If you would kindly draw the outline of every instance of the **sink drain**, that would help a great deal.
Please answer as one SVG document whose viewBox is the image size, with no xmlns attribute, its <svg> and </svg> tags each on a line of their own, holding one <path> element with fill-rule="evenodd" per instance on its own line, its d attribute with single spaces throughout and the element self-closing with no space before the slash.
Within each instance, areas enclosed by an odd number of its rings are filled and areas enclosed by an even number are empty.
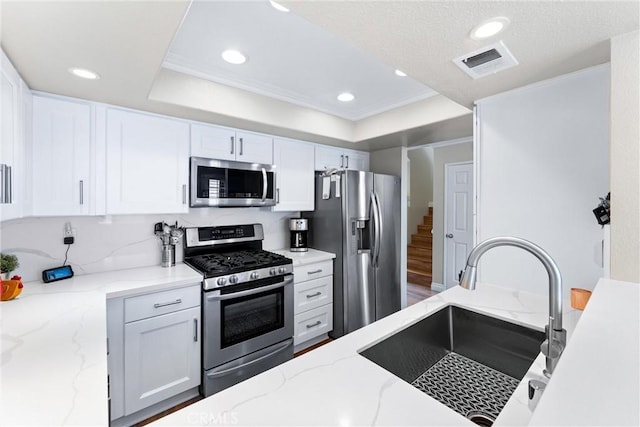
<svg viewBox="0 0 640 427">
<path fill-rule="evenodd" d="M 474 423 L 478 425 L 483 426 L 489 427 L 493 425 L 494 418 L 487 414 L 477 411 L 473 411 L 467 414 L 467 418 Z"/>
</svg>

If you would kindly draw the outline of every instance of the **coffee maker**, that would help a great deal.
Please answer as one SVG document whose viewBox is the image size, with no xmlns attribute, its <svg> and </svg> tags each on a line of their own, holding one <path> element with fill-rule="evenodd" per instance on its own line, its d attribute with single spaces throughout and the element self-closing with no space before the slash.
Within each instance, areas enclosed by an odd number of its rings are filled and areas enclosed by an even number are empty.
<svg viewBox="0 0 640 427">
<path fill-rule="evenodd" d="M 303 252 L 308 251 L 307 243 L 308 241 L 308 220 L 303 218 L 290 218 L 289 224 L 290 234 L 290 251 L 295 252 Z"/>
</svg>

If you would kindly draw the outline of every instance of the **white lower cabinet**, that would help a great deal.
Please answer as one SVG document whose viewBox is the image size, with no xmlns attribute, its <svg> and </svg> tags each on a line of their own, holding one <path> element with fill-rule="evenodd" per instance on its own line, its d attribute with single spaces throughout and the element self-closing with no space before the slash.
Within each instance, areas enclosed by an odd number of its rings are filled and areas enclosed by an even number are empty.
<svg viewBox="0 0 640 427">
<path fill-rule="evenodd" d="M 328 260 L 294 267 L 294 311 L 295 315 L 294 326 L 294 351 L 300 351 L 324 339 L 333 328 L 333 260 Z"/>
<path fill-rule="evenodd" d="M 200 335 L 199 331 L 200 317 L 200 308 L 196 307 L 125 324 L 124 334 L 125 356 L 125 413 L 130 414 L 194 387 L 200 385 Z"/>
<path fill-rule="evenodd" d="M 201 381 L 201 338 L 200 283 L 185 287 L 109 300 L 107 304 L 109 388 L 111 421 L 116 425 L 133 424 L 179 403 L 175 399 L 191 391 L 190 397 L 197 395 L 197 389 Z"/>
</svg>

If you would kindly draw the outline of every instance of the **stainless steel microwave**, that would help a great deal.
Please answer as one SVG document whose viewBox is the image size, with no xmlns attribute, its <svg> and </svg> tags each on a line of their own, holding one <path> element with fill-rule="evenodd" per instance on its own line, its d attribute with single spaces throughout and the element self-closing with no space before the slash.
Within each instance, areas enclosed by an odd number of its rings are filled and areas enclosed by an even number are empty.
<svg viewBox="0 0 640 427">
<path fill-rule="evenodd" d="M 190 207 L 202 207 L 219 206 L 223 207 L 242 206 L 268 206 L 276 204 L 274 187 L 275 181 L 275 166 L 262 164 L 229 161 L 196 157 L 190 157 Z"/>
</svg>

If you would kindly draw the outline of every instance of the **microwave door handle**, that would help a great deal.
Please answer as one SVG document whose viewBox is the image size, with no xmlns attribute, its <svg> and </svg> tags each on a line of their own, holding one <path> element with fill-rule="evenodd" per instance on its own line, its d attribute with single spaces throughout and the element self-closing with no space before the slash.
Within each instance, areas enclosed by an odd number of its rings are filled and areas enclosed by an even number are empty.
<svg viewBox="0 0 640 427">
<path fill-rule="evenodd" d="M 268 183 L 266 170 L 265 168 L 261 168 L 263 181 L 263 187 L 262 202 L 265 202 L 267 194 L 268 188 Z"/>
<path fill-rule="evenodd" d="M 254 289 L 227 294 L 219 295 L 214 292 L 213 291 L 213 295 L 206 295 L 206 299 L 209 301 L 217 301 L 242 297 L 264 292 L 275 289 L 282 288 L 292 283 L 293 283 L 293 276 L 288 276 L 281 282 L 272 285 L 260 287 Z"/>
</svg>

